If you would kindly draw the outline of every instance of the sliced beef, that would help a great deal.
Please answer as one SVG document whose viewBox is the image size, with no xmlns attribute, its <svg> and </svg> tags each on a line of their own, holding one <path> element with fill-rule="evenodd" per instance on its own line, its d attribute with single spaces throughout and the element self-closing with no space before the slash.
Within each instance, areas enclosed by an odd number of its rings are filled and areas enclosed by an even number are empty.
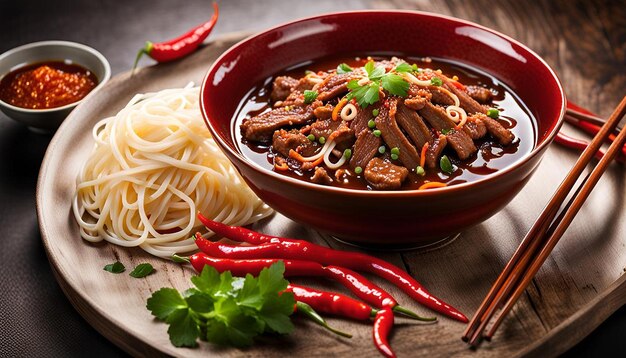
<svg viewBox="0 0 626 358">
<path fill-rule="evenodd" d="M 279 76 L 274 80 L 272 90 L 270 97 L 273 102 L 285 100 L 298 84 L 299 80 L 289 76 Z"/>
<path fill-rule="evenodd" d="M 409 173 L 406 167 L 396 165 L 386 160 L 376 157 L 369 161 L 364 170 L 364 176 L 368 183 L 374 188 L 378 190 L 390 190 L 399 189 Z"/>
<path fill-rule="evenodd" d="M 419 110 L 423 108 L 426 102 L 431 100 L 433 94 L 428 90 L 417 85 L 411 84 L 407 93 L 407 98 L 404 100 L 404 104 L 408 107 L 414 110 Z"/>
<path fill-rule="evenodd" d="M 347 143 L 352 143 L 355 139 L 354 132 L 348 125 L 345 121 L 341 121 L 339 126 L 333 131 L 329 137 L 330 140 L 334 140 L 336 144 L 336 149 L 343 148 L 342 144 Z"/>
<path fill-rule="evenodd" d="M 472 140 L 464 131 L 453 130 L 446 135 L 448 143 L 456 152 L 459 159 L 464 160 L 468 158 L 476 152 L 478 151 Z"/>
<path fill-rule="evenodd" d="M 429 129 L 417 112 L 407 107 L 404 103 L 398 102 L 397 106 L 397 110 L 395 118 L 397 122 L 409 136 L 417 148 L 421 148 L 426 143 L 432 140 L 432 135 Z"/>
<path fill-rule="evenodd" d="M 294 89 L 298 91 L 303 92 L 306 90 L 312 90 L 314 86 L 318 83 L 319 79 L 319 75 L 316 75 L 316 77 L 308 76 L 301 78 L 297 84 Z"/>
<path fill-rule="evenodd" d="M 324 120 L 319 120 L 312 124 L 310 132 L 312 134 L 317 138 L 323 137 L 326 139 L 328 139 L 331 133 L 337 129 L 341 123 L 341 121 L 334 121 L 331 119 L 326 119 Z M 322 106 L 318 108 L 323 108 Z"/>
<path fill-rule="evenodd" d="M 473 140 L 479 139 L 485 136 L 487 132 L 487 128 L 481 119 L 486 116 L 482 114 L 475 114 L 468 117 L 466 122 L 463 127 L 463 131 L 467 133 Z"/>
<path fill-rule="evenodd" d="M 281 129 L 274 132 L 273 136 L 272 145 L 274 151 L 286 157 L 290 156 L 288 152 L 292 149 L 304 156 L 310 156 L 314 154 L 316 150 L 316 145 L 312 142 L 303 134 L 299 131 L 295 129 L 289 131 Z"/>
<path fill-rule="evenodd" d="M 466 91 L 469 96 L 478 102 L 482 104 L 487 103 L 491 101 L 493 97 L 493 93 L 487 88 L 480 86 L 471 85 L 466 87 Z"/>
<path fill-rule="evenodd" d="M 436 87 L 431 89 L 432 97 L 432 101 L 433 103 L 446 106 L 455 104 L 454 103 L 454 101 L 448 94 L 441 90 Z"/>
<path fill-rule="evenodd" d="M 484 123 L 489 134 L 497 140 L 500 144 L 507 145 L 511 143 L 515 137 L 513 133 L 508 129 L 504 128 L 498 121 L 485 115 L 482 119 L 483 123 Z"/>
<path fill-rule="evenodd" d="M 447 115 L 445 111 L 440 107 L 436 106 L 429 102 L 427 102 L 423 108 L 418 113 L 437 131 L 448 130 L 455 127 L 456 123 L 453 122 Z"/>
<path fill-rule="evenodd" d="M 363 130 L 357 136 L 357 138 L 353 148 L 352 155 L 349 164 L 352 169 L 359 167 L 364 168 L 367 164 L 376 154 L 382 143 L 381 137 L 377 137 L 369 130 Z"/>
<path fill-rule="evenodd" d="M 314 112 L 315 117 L 322 120 L 329 119 L 331 118 L 332 114 L 333 107 L 331 105 L 327 104 L 328 105 L 321 106 L 315 109 Z"/>
<path fill-rule="evenodd" d="M 442 153 L 445 148 L 447 144 L 447 139 L 445 135 L 440 135 L 439 137 L 430 142 L 428 148 L 426 152 L 425 165 L 428 168 L 434 168 L 438 167 L 439 159 L 441 157 Z"/>
<path fill-rule="evenodd" d="M 317 99 L 322 101 L 326 101 L 333 98 L 345 93 L 349 90 L 347 88 L 347 84 L 350 80 L 361 78 L 360 72 L 353 71 L 348 73 L 340 74 L 332 74 L 328 76 L 320 83 L 315 85 L 314 88 L 318 93 Z"/>
<path fill-rule="evenodd" d="M 460 102 L 460 107 L 466 111 L 468 115 L 474 113 L 486 113 L 487 107 L 482 105 L 475 100 L 464 90 L 460 89 L 451 83 L 451 80 L 446 77 L 442 75 L 438 77 L 441 77 L 444 82 L 444 87 L 457 96 Z"/>
<path fill-rule="evenodd" d="M 314 101 L 311 105 L 303 106 L 296 106 L 288 108 L 278 108 L 246 120 L 241 125 L 242 134 L 245 139 L 256 142 L 269 142 L 272 138 L 274 131 L 285 126 L 304 125 L 311 121 L 315 118 L 313 113 L 314 109 L 321 105 L 321 101 Z"/>
<path fill-rule="evenodd" d="M 419 165 L 420 159 L 416 149 L 407 139 L 399 127 L 395 118 L 397 110 L 397 100 L 393 97 L 388 100 L 389 108 L 385 106 L 381 106 L 379 113 L 375 120 L 377 129 L 381 131 L 382 137 L 387 145 L 391 148 L 397 147 L 400 151 L 399 155 L 399 161 L 406 167 L 411 168 L 415 168 Z"/>
<path fill-rule="evenodd" d="M 361 106 L 357 107 L 357 115 L 353 120 L 349 122 L 349 125 L 357 136 L 364 130 L 369 129 L 368 124 L 369 120 L 373 119 L 373 111 L 379 109 L 380 103 L 378 102 L 373 105 L 368 106 L 364 108 L 360 107 Z"/>
<path fill-rule="evenodd" d="M 284 107 L 291 106 L 303 106 L 304 104 L 304 96 L 303 92 L 296 89 L 294 89 L 287 97 L 287 98 L 281 101 L 276 101 L 274 104 L 274 108 Z"/>
<path fill-rule="evenodd" d="M 314 175 L 310 178 L 311 181 L 315 183 L 323 184 L 327 185 L 332 184 L 333 180 L 328 174 L 326 170 L 322 167 L 317 166 L 315 169 Z"/>
<path fill-rule="evenodd" d="M 418 97 L 414 97 L 412 98 L 408 98 L 404 100 L 404 104 L 408 107 L 416 111 L 422 109 L 425 105 L 427 101 L 426 99 Z"/>
</svg>

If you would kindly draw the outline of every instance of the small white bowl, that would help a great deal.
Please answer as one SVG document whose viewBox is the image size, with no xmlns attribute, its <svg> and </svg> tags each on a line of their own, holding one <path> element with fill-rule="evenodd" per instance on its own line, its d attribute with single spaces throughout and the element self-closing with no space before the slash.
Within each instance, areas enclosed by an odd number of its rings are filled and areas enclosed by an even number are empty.
<svg viewBox="0 0 626 358">
<path fill-rule="evenodd" d="M 81 66 L 92 72 L 98 80 L 98 84 L 89 94 L 94 93 L 108 81 L 111 75 L 110 65 L 104 56 L 93 48 L 77 43 L 65 41 L 42 41 L 19 46 L 0 55 L 0 79 L 13 70 L 24 65 L 50 61 L 67 61 Z M 28 109 L 15 106 L 0 100 L 0 109 L 9 117 L 27 125 L 32 129 L 49 132 L 56 130 L 65 118 L 81 100 L 60 107 L 47 109 Z"/>
</svg>

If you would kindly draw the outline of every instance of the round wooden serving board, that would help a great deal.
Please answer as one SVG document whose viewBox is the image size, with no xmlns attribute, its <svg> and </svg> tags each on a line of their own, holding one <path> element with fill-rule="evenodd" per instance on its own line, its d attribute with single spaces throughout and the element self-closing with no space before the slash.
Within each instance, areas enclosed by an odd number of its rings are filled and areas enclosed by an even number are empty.
<svg viewBox="0 0 626 358">
<path fill-rule="evenodd" d="M 134 94 L 187 85 L 191 81 L 199 84 L 211 63 L 225 50 L 244 37 L 241 33 L 223 36 L 184 60 L 143 69 L 131 77 L 128 73 L 117 76 L 100 91 L 91 95 L 70 114 L 49 145 L 41 170 L 37 190 L 38 216 L 44 244 L 58 281 L 73 305 L 88 322 L 111 341 L 133 355 L 205 356 L 209 355 L 240 356 L 377 356 L 371 337 L 371 324 L 329 318 L 331 324 L 354 335 L 352 339 L 339 338 L 300 318 L 295 318 L 296 330 L 290 336 L 262 338 L 254 347 L 244 350 L 218 347 L 205 343 L 194 349 L 183 349 L 172 346 L 168 339 L 166 324 L 155 320 L 145 306 L 151 293 L 165 286 L 185 289 L 190 286 L 191 268 L 153 257 L 138 249 L 127 249 L 107 244 L 89 244 L 81 239 L 70 209 L 77 172 L 92 148 L 91 129 L 96 122 L 119 111 Z M 438 324 L 426 325 L 398 317 L 390 342 L 399 356 L 469 356 L 556 355 L 575 344 L 624 303 L 618 296 L 618 288 L 623 287 L 626 258 L 626 209 L 624 203 L 625 166 L 613 165 L 603 178 L 569 230 L 492 342 L 473 350 L 460 340 L 465 325 L 440 316 Z M 471 316 L 532 223 L 575 160 L 578 154 L 553 145 L 529 183 L 510 205 L 490 219 L 460 234 L 457 239 L 439 247 L 417 251 L 374 253 L 380 257 L 404 268 L 434 293 Z M 278 214 L 254 226 L 257 230 L 271 234 L 305 239 L 339 248 L 349 248 Z M 433 314 L 415 303 L 392 285 L 373 279 L 405 305 L 425 315 Z M 143 279 L 132 278 L 127 274 L 136 264 L 149 261 L 156 269 L 155 273 Z M 103 270 L 104 265 L 120 260 L 127 268 L 126 273 L 115 275 Z M 319 285 L 338 291 L 344 290 L 331 282 L 309 281 L 306 284 Z"/>
</svg>

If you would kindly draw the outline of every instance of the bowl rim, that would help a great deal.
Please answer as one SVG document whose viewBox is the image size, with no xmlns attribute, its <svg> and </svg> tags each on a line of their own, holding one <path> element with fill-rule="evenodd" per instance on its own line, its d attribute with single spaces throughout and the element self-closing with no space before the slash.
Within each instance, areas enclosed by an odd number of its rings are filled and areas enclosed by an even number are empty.
<svg viewBox="0 0 626 358">
<path fill-rule="evenodd" d="M 204 77 L 200 89 L 200 108 L 203 118 L 213 137 L 222 149 L 227 151 L 251 169 L 263 175 L 268 175 L 281 182 L 331 194 L 341 194 L 350 196 L 399 197 L 430 196 L 444 194 L 452 194 L 469 187 L 486 184 L 493 181 L 518 168 L 547 147 L 551 143 L 563 124 L 567 101 L 563 87 L 557 74 L 544 59 L 526 45 L 506 35 L 477 23 L 451 16 L 424 11 L 387 9 L 371 9 L 367 10 L 359 10 L 332 12 L 301 18 L 285 22 L 253 34 L 238 42 L 223 53 L 212 63 Z M 534 146 L 532 150 L 508 166 L 490 175 L 480 179 L 450 186 L 421 190 L 417 189 L 384 191 L 345 188 L 316 184 L 282 175 L 262 167 L 247 158 L 241 153 L 232 149 L 215 133 L 205 109 L 204 94 L 208 92 L 208 85 L 209 75 L 217 70 L 218 65 L 221 66 L 224 58 L 248 43 L 259 37 L 278 30 L 305 22 L 333 16 L 355 15 L 364 13 L 379 13 L 383 15 L 406 14 L 436 18 L 478 28 L 504 39 L 520 47 L 536 58 L 548 71 L 552 76 L 557 86 L 561 98 L 560 111 L 555 124 L 550 132 L 540 144 Z"/>
<path fill-rule="evenodd" d="M 96 57 L 99 62 L 104 66 L 104 73 L 101 80 L 99 82 L 88 94 L 97 90 L 103 86 L 111 78 L 111 67 L 106 57 L 92 47 L 76 42 L 61 40 L 48 40 L 44 41 L 34 42 L 18 46 L 0 54 L 0 61 L 3 61 L 7 57 L 19 52 L 33 48 L 49 46 L 65 46 L 74 48 L 90 54 Z M 76 106 L 85 99 L 86 96 L 79 100 L 59 107 L 40 109 L 30 109 L 12 105 L 0 99 L 0 104 L 11 110 L 27 114 L 42 114 L 62 111 Z M 0 78 L 7 74 L 4 73 L 0 74 Z"/>
</svg>

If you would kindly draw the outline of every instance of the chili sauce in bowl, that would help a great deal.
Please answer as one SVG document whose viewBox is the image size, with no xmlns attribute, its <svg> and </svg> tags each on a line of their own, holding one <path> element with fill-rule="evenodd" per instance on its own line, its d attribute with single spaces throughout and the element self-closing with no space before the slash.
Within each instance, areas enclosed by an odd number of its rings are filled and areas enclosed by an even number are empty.
<svg viewBox="0 0 626 358">
<path fill-rule="evenodd" d="M 10 72 L 0 80 L 0 100 L 18 107 L 30 109 L 47 109 L 61 107 L 78 101 L 83 98 L 97 86 L 98 80 L 91 71 L 77 64 L 61 61 L 47 61 L 49 62 L 38 63 L 22 66 Z"/>
<path fill-rule="evenodd" d="M 93 48 L 77 43 L 65 41 L 42 41 L 19 46 L 0 55 L 0 110 L 9 117 L 25 124 L 32 130 L 47 132 L 52 132 L 60 125 L 68 114 L 88 95 L 98 90 L 109 80 L 111 73 L 110 65 L 104 56 Z"/>
</svg>

